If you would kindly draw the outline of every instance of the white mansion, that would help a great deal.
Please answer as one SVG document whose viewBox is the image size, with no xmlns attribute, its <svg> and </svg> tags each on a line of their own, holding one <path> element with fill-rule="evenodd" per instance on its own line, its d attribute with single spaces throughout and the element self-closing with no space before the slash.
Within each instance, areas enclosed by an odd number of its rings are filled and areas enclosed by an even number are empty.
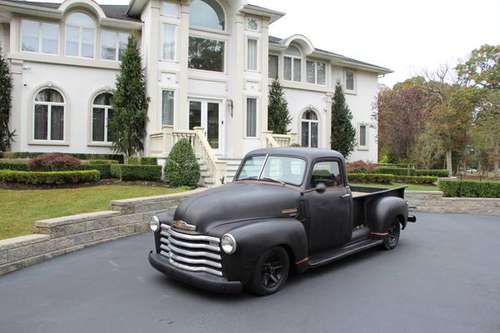
<svg viewBox="0 0 500 333">
<path fill-rule="evenodd" d="M 378 76 L 392 72 L 388 69 L 315 48 L 307 37 L 298 34 L 285 39 L 269 36 L 269 25 L 282 17 L 284 13 L 249 4 L 244 0 L 132 0 L 128 6 L 114 5 L 100 5 L 91 0 L 66 0 L 62 3 L 49 3 L 12 0 L 0 0 L 0 47 L 9 61 L 14 84 L 11 129 L 17 131 L 12 151 L 35 152 L 111 153 L 110 144 L 113 135 L 107 131 L 107 121 L 113 114 L 110 98 L 120 63 L 120 56 L 131 32 L 139 36 L 147 84 L 147 94 L 150 98 L 145 155 L 165 157 L 174 143 L 181 138 L 189 138 L 207 170 L 207 183 L 216 182 L 231 161 L 239 160 L 249 150 L 266 146 L 283 146 L 295 143 L 303 146 L 330 148 L 331 101 L 336 82 L 342 83 L 357 134 L 357 145 L 350 160 L 377 161 L 376 125 L 372 119 L 373 107 L 378 89 Z M 273 77 L 278 77 L 284 88 L 292 118 L 289 135 L 275 135 L 267 130 L 267 111 L 269 86 Z"/>
</svg>

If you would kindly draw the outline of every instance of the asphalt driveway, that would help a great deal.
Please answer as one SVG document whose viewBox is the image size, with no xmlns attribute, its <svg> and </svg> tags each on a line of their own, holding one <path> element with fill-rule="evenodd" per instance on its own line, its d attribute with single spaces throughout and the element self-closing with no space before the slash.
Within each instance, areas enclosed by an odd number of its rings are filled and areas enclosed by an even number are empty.
<svg viewBox="0 0 500 333">
<path fill-rule="evenodd" d="M 30 332 L 252 332 L 500 332 L 500 218 L 465 215 L 418 214 L 418 222 L 403 232 L 399 247 L 391 252 L 370 250 L 326 267 L 292 277 L 285 289 L 273 296 L 261 298 L 245 295 L 222 296 L 199 291 L 170 280 L 151 268 L 147 262 L 146 255 L 152 245 L 151 235 L 142 235 L 98 246 L 54 259 L 0 278 L 0 333 Z"/>
</svg>

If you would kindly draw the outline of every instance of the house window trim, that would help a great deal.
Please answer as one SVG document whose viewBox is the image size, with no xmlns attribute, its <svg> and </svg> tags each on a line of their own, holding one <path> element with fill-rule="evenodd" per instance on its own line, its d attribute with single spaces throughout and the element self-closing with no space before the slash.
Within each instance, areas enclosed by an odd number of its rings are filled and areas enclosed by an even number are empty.
<svg viewBox="0 0 500 333">
<path fill-rule="evenodd" d="M 246 95 L 244 99 L 244 126 L 243 130 L 244 135 L 244 139 L 249 140 L 257 140 L 260 138 L 259 131 L 260 126 L 259 125 L 260 116 L 259 115 L 259 110 L 260 96 L 254 95 Z M 247 130 L 248 120 L 248 99 L 254 99 L 256 102 L 256 135 L 254 136 L 248 136 Z"/>
<path fill-rule="evenodd" d="M 299 46 L 295 45 L 290 45 L 290 47 L 296 48 L 301 55 L 300 56 L 290 55 L 286 53 L 286 49 L 282 57 L 282 63 L 281 68 L 283 81 L 288 82 L 296 83 L 300 83 L 307 82 L 307 78 L 305 81 L 304 78 L 304 58 L 303 53 Z M 290 57 L 291 61 L 291 79 L 289 80 L 285 78 L 285 59 Z M 295 74 L 295 65 L 294 67 L 295 60 L 300 60 L 301 67 L 300 70 L 300 80 L 294 80 Z"/>
<path fill-rule="evenodd" d="M 103 89 L 92 95 L 89 105 L 90 105 L 90 122 L 89 133 L 90 137 L 88 146 L 94 146 L 111 147 L 113 143 L 112 141 L 108 141 L 108 133 L 107 129 L 109 124 L 108 123 L 108 112 L 110 109 L 113 110 L 113 105 L 107 105 L 109 106 L 96 104 L 94 102 L 99 95 L 107 93 L 113 95 L 111 89 Z M 105 139 L 104 141 L 93 141 L 93 117 L 94 107 L 105 109 L 104 135 Z"/>
<path fill-rule="evenodd" d="M 39 20 L 28 19 L 22 18 L 19 23 L 19 51 L 23 53 L 32 54 L 41 54 L 49 56 L 59 56 L 61 52 L 61 32 L 62 30 L 61 23 L 51 21 Z M 33 51 L 23 50 L 22 46 L 23 38 L 23 22 L 30 22 L 38 24 L 39 28 L 38 33 L 38 51 Z M 51 53 L 43 52 L 43 45 L 42 30 L 41 28 L 42 24 L 50 24 L 54 25 L 58 27 L 57 42 L 57 49 L 56 53 Z"/>
<path fill-rule="evenodd" d="M 60 88 L 56 87 L 51 84 L 46 84 L 35 89 L 32 95 L 31 112 L 31 130 L 30 134 L 29 145 L 65 146 L 69 145 L 68 139 L 70 136 L 68 123 L 70 122 L 68 109 L 69 107 L 69 103 L 66 94 Z M 35 139 L 35 105 L 50 105 L 63 106 L 63 117 L 64 121 L 63 126 L 63 140 L 54 140 L 50 139 L 51 133 L 51 128 L 50 124 L 51 118 L 51 106 L 48 110 L 47 119 L 47 139 Z M 63 103 L 55 102 L 35 102 L 36 97 L 39 93 L 45 89 L 49 89 L 57 91 L 63 97 L 64 101 Z"/>
<path fill-rule="evenodd" d="M 103 60 L 100 53 L 100 48 L 102 45 L 100 38 L 102 29 L 99 28 L 99 25 L 95 18 L 92 14 L 85 11 L 79 10 L 68 12 L 65 16 L 63 23 L 64 27 L 64 39 L 63 43 L 64 47 L 64 56 L 67 57 L 88 60 L 94 60 L 99 59 Z M 94 29 L 93 52 L 93 57 L 86 57 L 82 56 L 82 27 L 76 26 L 66 23 L 66 22 L 70 15 L 80 13 L 85 15 L 89 17 L 94 23 Z M 67 48 L 67 28 L 68 26 L 79 29 L 78 54 L 79 55 L 70 55 L 66 54 Z M 97 54 L 99 51 L 99 55 Z"/>
<path fill-rule="evenodd" d="M 321 147 L 320 138 L 321 140 L 321 129 L 320 127 L 321 123 L 320 114 L 316 108 L 312 107 L 308 107 L 303 110 L 300 114 L 299 121 L 299 133 L 300 143 L 302 143 L 302 123 L 304 122 L 308 122 L 309 132 L 308 142 L 308 146 L 303 148 L 317 148 Z M 317 132 L 318 142 L 318 146 L 316 147 L 311 147 L 311 127 L 312 129 L 311 123 L 317 123 L 318 133 Z M 309 111 L 313 111 L 317 118 L 316 120 L 304 119 L 303 120 L 304 114 Z"/>
<path fill-rule="evenodd" d="M 314 60 L 310 59 L 306 59 L 306 83 L 311 84 L 317 85 L 323 87 L 327 86 L 327 67 L 328 65 L 324 62 Z M 314 67 L 314 82 L 309 82 L 307 76 L 307 63 L 309 62 L 313 63 Z M 325 82 L 323 83 L 319 83 L 318 80 L 319 77 L 318 72 L 319 64 L 321 64 L 325 66 Z"/>
<path fill-rule="evenodd" d="M 368 151 L 369 149 L 370 144 L 369 143 L 369 124 L 366 122 L 359 122 L 357 125 L 357 135 L 356 133 L 357 141 L 357 150 L 360 151 Z M 361 132 L 361 126 L 364 126 L 365 128 L 365 140 L 366 145 L 362 145 L 360 144 Z"/>
<path fill-rule="evenodd" d="M 352 69 L 344 69 L 343 71 L 344 91 L 345 93 L 350 94 L 356 94 L 357 92 L 357 78 L 356 71 Z M 349 72 L 349 71 L 353 73 L 353 89 L 348 89 L 347 86 L 347 72 Z"/>
<path fill-rule="evenodd" d="M 245 68 L 247 72 L 252 72 L 256 73 L 260 72 L 261 68 L 260 63 L 260 56 L 259 58 L 260 50 L 260 40 L 257 36 L 247 35 L 245 39 L 246 41 L 245 46 L 246 50 L 245 54 L 246 54 L 245 64 Z M 249 66 L 249 41 L 252 40 L 256 42 L 256 68 L 254 69 L 250 69 Z"/>
</svg>

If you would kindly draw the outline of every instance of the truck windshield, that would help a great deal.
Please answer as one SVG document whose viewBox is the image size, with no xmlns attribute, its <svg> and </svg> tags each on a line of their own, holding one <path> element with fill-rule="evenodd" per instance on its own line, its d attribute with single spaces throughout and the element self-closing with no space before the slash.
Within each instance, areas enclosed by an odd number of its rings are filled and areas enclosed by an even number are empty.
<svg viewBox="0 0 500 333">
<path fill-rule="evenodd" d="M 273 181 L 295 185 L 301 185 L 303 180 L 306 166 L 306 162 L 299 158 L 280 156 L 268 156 L 266 160 L 266 156 L 261 155 L 259 156 L 253 156 L 246 159 L 236 180 L 258 180 Z"/>
</svg>

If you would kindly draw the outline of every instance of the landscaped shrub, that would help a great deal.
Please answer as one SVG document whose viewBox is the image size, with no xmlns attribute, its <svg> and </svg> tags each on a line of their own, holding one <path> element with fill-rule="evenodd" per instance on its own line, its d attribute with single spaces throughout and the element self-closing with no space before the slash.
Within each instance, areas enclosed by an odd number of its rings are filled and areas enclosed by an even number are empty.
<svg viewBox="0 0 500 333">
<path fill-rule="evenodd" d="M 80 160 L 72 156 L 67 155 L 60 153 L 51 153 L 47 154 L 41 155 L 30 160 L 29 165 L 30 170 L 37 171 L 57 171 L 74 170 L 78 168 L 81 164 Z"/>
<path fill-rule="evenodd" d="M 31 171 L 0 170 L 0 183 L 13 183 L 29 185 L 57 185 L 68 184 L 89 183 L 98 181 L 100 177 L 99 171 L 95 170 L 65 171 L 37 172 Z"/>
<path fill-rule="evenodd" d="M 99 171 L 102 180 L 103 179 L 111 178 L 111 164 L 97 164 L 93 165 L 87 164 L 82 164 L 75 170 L 95 170 Z"/>
<path fill-rule="evenodd" d="M 120 162 L 116 160 L 89 160 L 88 159 L 87 164 L 92 165 L 104 165 L 117 164 Z"/>
<path fill-rule="evenodd" d="M 500 198 L 500 182 L 487 182 L 469 181 L 447 180 L 439 180 L 439 187 L 446 197 L 469 197 L 492 198 Z"/>
<path fill-rule="evenodd" d="M 444 177 L 448 177 L 449 175 L 448 170 L 444 169 L 417 169 L 416 168 L 415 173 L 417 176 L 427 176 Z"/>
<path fill-rule="evenodd" d="M 167 161 L 165 165 L 165 174 L 170 184 L 174 186 L 187 186 L 194 187 L 198 184 L 200 177 L 200 169 L 196 159 L 196 157 L 190 143 L 187 139 L 182 139 L 175 144 L 170 153 Z"/>
<path fill-rule="evenodd" d="M 378 163 L 378 166 L 383 167 L 401 168 L 414 168 L 408 163 Z"/>
<path fill-rule="evenodd" d="M 72 156 L 81 160 L 115 160 L 119 162 L 119 163 L 123 163 L 124 158 L 123 155 L 115 154 L 86 154 L 73 153 L 69 154 L 65 154 Z M 0 152 L 0 158 L 15 159 L 28 158 L 32 158 L 37 157 L 45 153 L 21 152 Z"/>
<path fill-rule="evenodd" d="M 436 181 L 437 183 L 438 178 L 433 176 L 394 176 L 394 182 L 412 184 L 426 184 L 430 185 L 435 183 Z"/>
<path fill-rule="evenodd" d="M 388 174 L 384 174 L 364 173 L 349 173 L 348 178 L 350 182 L 359 183 L 370 183 L 391 184 L 394 179 L 394 175 Z"/>
<path fill-rule="evenodd" d="M 389 174 L 396 175 L 411 176 L 416 176 L 415 169 L 411 168 L 407 168 L 387 167 L 379 167 L 372 171 L 378 174 Z"/>
<path fill-rule="evenodd" d="M 157 165 L 157 158 L 151 157 L 129 157 L 128 162 L 127 164 L 134 165 Z"/>
<path fill-rule="evenodd" d="M 4 159 L 0 160 L 0 170 L 14 170 L 25 171 L 29 170 L 29 166 L 27 161 L 22 161 L 24 160 L 19 161 L 17 160 Z"/>
<path fill-rule="evenodd" d="M 377 168 L 377 164 L 369 163 L 359 160 L 360 161 L 350 162 L 352 163 L 347 163 L 347 172 L 350 173 L 364 173 L 371 172 Z"/>
<path fill-rule="evenodd" d="M 111 167 L 111 176 L 119 179 L 123 181 L 134 181 L 138 180 L 147 181 L 161 181 L 161 166 L 143 165 L 132 165 L 112 164 Z"/>
</svg>

